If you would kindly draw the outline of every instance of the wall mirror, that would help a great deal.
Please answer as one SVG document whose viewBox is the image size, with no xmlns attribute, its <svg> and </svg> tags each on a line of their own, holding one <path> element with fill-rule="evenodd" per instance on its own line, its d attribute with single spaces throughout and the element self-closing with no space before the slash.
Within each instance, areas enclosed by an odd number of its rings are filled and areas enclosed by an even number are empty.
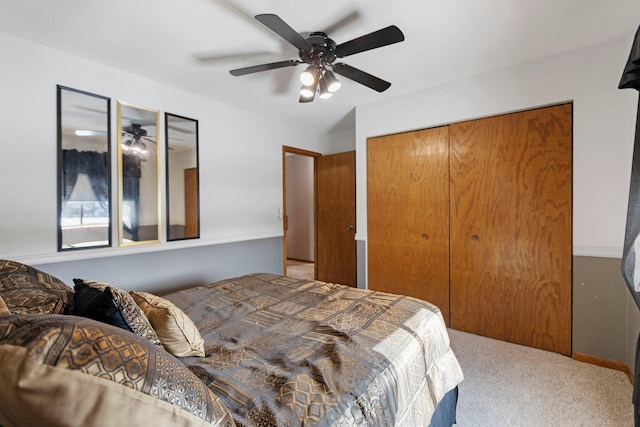
<svg viewBox="0 0 640 427">
<path fill-rule="evenodd" d="M 110 98 L 58 85 L 57 90 L 58 171 L 58 251 L 111 246 L 111 215 L 110 132 Z"/>
<path fill-rule="evenodd" d="M 158 144 L 159 140 L 159 111 L 118 101 L 117 106 L 118 136 L 118 158 L 119 230 L 119 242 L 121 246 L 159 242 L 160 236 L 160 207 L 159 172 L 160 168 Z"/>
<path fill-rule="evenodd" d="M 173 114 L 165 113 L 165 122 L 167 143 L 166 152 L 167 228 L 167 240 L 177 240 L 199 238 L 199 202 L 198 121 Z"/>
</svg>

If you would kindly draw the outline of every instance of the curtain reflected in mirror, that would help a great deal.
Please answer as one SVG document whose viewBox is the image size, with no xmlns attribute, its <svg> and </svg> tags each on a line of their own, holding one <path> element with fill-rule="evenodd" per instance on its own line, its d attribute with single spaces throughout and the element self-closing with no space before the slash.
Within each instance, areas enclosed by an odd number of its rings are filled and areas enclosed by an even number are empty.
<svg viewBox="0 0 640 427">
<path fill-rule="evenodd" d="M 165 121 L 167 141 L 166 157 L 167 189 L 167 240 L 177 240 L 199 238 L 199 184 L 198 161 L 198 121 L 173 114 L 165 113 Z"/>
<path fill-rule="evenodd" d="M 110 216 L 111 208 L 110 143 L 110 98 L 58 85 L 57 90 L 58 154 L 58 251 L 111 246 L 111 229 Z"/>
<path fill-rule="evenodd" d="M 118 101 L 118 166 L 119 178 L 118 182 L 119 198 L 119 242 L 121 246 L 159 242 L 160 236 L 159 157 L 158 145 L 159 137 L 159 111 L 137 106 Z"/>
</svg>

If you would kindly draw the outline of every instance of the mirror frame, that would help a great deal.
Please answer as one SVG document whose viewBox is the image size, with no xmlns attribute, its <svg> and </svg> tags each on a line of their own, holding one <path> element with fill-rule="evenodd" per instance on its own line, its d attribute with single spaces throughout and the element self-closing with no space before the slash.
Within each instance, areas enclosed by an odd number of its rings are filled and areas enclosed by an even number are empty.
<svg viewBox="0 0 640 427">
<path fill-rule="evenodd" d="M 61 85 L 56 85 L 57 89 L 57 169 L 58 176 L 57 183 L 57 248 L 59 252 L 77 250 L 112 247 L 112 194 L 111 153 L 111 99 L 108 97 L 73 88 Z M 65 247 L 64 242 L 64 236 L 62 223 L 64 206 L 63 201 L 63 195 L 65 194 L 64 169 L 64 154 L 63 150 L 64 146 L 63 124 L 64 120 L 63 113 L 63 95 L 65 91 L 71 92 L 102 100 L 106 103 L 104 114 L 104 126 L 95 131 L 99 134 L 105 132 L 106 139 L 106 167 L 107 193 L 106 197 L 108 205 L 107 210 L 108 225 L 107 230 L 106 243 L 102 244 L 81 244 L 78 246 L 71 246 Z M 77 132 L 85 129 L 76 129 Z"/>
<path fill-rule="evenodd" d="M 161 197 L 160 182 L 161 168 L 160 153 L 161 149 L 160 144 L 160 126 L 159 119 L 160 115 L 158 110 L 144 107 L 119 100 L 117 102 L 117 128 L 118 136 L 117 140 L 118 152 L 118 204 L 119 246 L 129 246 L 154 243 L 159 243 L 161 238 Z M 149 157 L 146 161 L 151 161 L 155 160 L 155 168 L 156 168 L 155 179 L 156 215 L 157 220 L 156 239 L 125 241 L 124 236 L 124 222 L 123 213 L 124 191 L 124 174 L 123 129 L 123 108 L 130 108 L 153 114 L 154 119 L 155 131 L 155 159 Z"/>
<path fill-rule="evenodd" d="M 166 165 L 165 169 L 166 173 L 166 225 L 167 241 L 187 240 L 200 238 L 200 190 L 199 186 L 200 182 L 199 177 L 199 124 L 198 120 L 183 116 L 165 112 L 165 130 L 166 140 L 165 155 Z M 171 125 L 172 117 L 181 121 L 188 121 L 193 122 L 195 137 L 195 167 L 196 171 L 195 178 L 195 201 L 196 226 L 195 234 L 187 236 L 172 237 L 171 206 L 172 199 L 171 196 L 171 167 L 170 163 L 172 146 L 171 139 L 181 139 L 172 137 L 172 132 Z M 186 207 L 186 200 L 185 202 L 185 235 L 187 218 Z"/>
</svg>

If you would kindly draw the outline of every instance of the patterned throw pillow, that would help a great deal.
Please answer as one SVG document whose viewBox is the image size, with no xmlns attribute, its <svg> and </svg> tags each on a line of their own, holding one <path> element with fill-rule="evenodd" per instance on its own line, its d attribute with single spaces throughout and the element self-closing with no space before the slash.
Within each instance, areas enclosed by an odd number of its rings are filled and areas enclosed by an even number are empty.
<svg viewBox="0 0 640 427">
<path fill-rule="evenodd" d="M 171 302 L 158 296 L 145 292 L 129 292 L 136 303 L 144 312 L 153 327 L 165 349 L 176 357 L 194 356 L 205 357 L 204 340 L 193 321 L 181 310 Z"/>
<path fill-rule="evenodd" d="M 57 278 L 27 265 L 15 261 L 5 260 L 0 260 L 0 295 L 4 300 L 11 313 L 59 314 L 72 312 L 73 290 Z"/>
<path fill-rule="evenodd" d="M 113 302 L 118 309 L 125 323 L 131 331 L 156 345 L 161 345 L 159 338 L 143 312 L 133 299 L 127 292 L 107 283 L 74 278 L 74 282 L 78 290 L 85 286 L 99 291 L 111 296 Z M 101 321 L 108 317 L 108 305 L 100 304 L 92 304 L 89 306 L 76 306 L 73 313 L 86 317 Z M 82 304 L 79 298 L 75 298 L 75 304 Z M 106 321 L 115 326 L 122 326 Z"/>
<path fill-rule="evenodd" d="M 99 426 L 146 425 L 211 426 L 230 427 L 234 425 L 231 414 L 224 404 L 181 362 L 162 349 L 134 334 L 93 320 L 75 316 L 19 314 L 0 318 L 0 384 L 0 425 L 68 425 Z"/>
</svg>

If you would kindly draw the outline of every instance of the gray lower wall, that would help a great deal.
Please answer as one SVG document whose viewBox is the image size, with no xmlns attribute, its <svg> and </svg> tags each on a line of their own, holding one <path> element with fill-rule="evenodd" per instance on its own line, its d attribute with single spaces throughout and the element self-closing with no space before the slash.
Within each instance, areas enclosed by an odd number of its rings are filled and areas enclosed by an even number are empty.
<svg viewBox="0 0 640 427">
<path fill-rule="evenodd" d="M 367 289 L 366 274 L 367 274 L 366 269 L 366 255 L 367 257 L 366 248 L 366 242 L 364 241 L 358 240 L 356 245 L 357 265 L 357 288 Z"/>
<path fill-rule="evenodd" d="M 621 274 L 621 259 L 574 256 L 573 264 L 573 352 L 621 362 L 627 364 L 633 372 L 634 368 L 636 341 L 640 332 L 640 311 L 633 300 Z"/>
<path fill-rule="evenodd" d="M 160 294 L 179 289 L 208 283 L 218 280 L 256 272 L 268 272 L 278 274 L 283 273 L 282 237 L 171 250 L 66 262 L 33 265 L 37 268 L 53 275 L 72 286 L 74 277 L 107 282 L 126 290 L 151 291 Z"/>
</svg>

